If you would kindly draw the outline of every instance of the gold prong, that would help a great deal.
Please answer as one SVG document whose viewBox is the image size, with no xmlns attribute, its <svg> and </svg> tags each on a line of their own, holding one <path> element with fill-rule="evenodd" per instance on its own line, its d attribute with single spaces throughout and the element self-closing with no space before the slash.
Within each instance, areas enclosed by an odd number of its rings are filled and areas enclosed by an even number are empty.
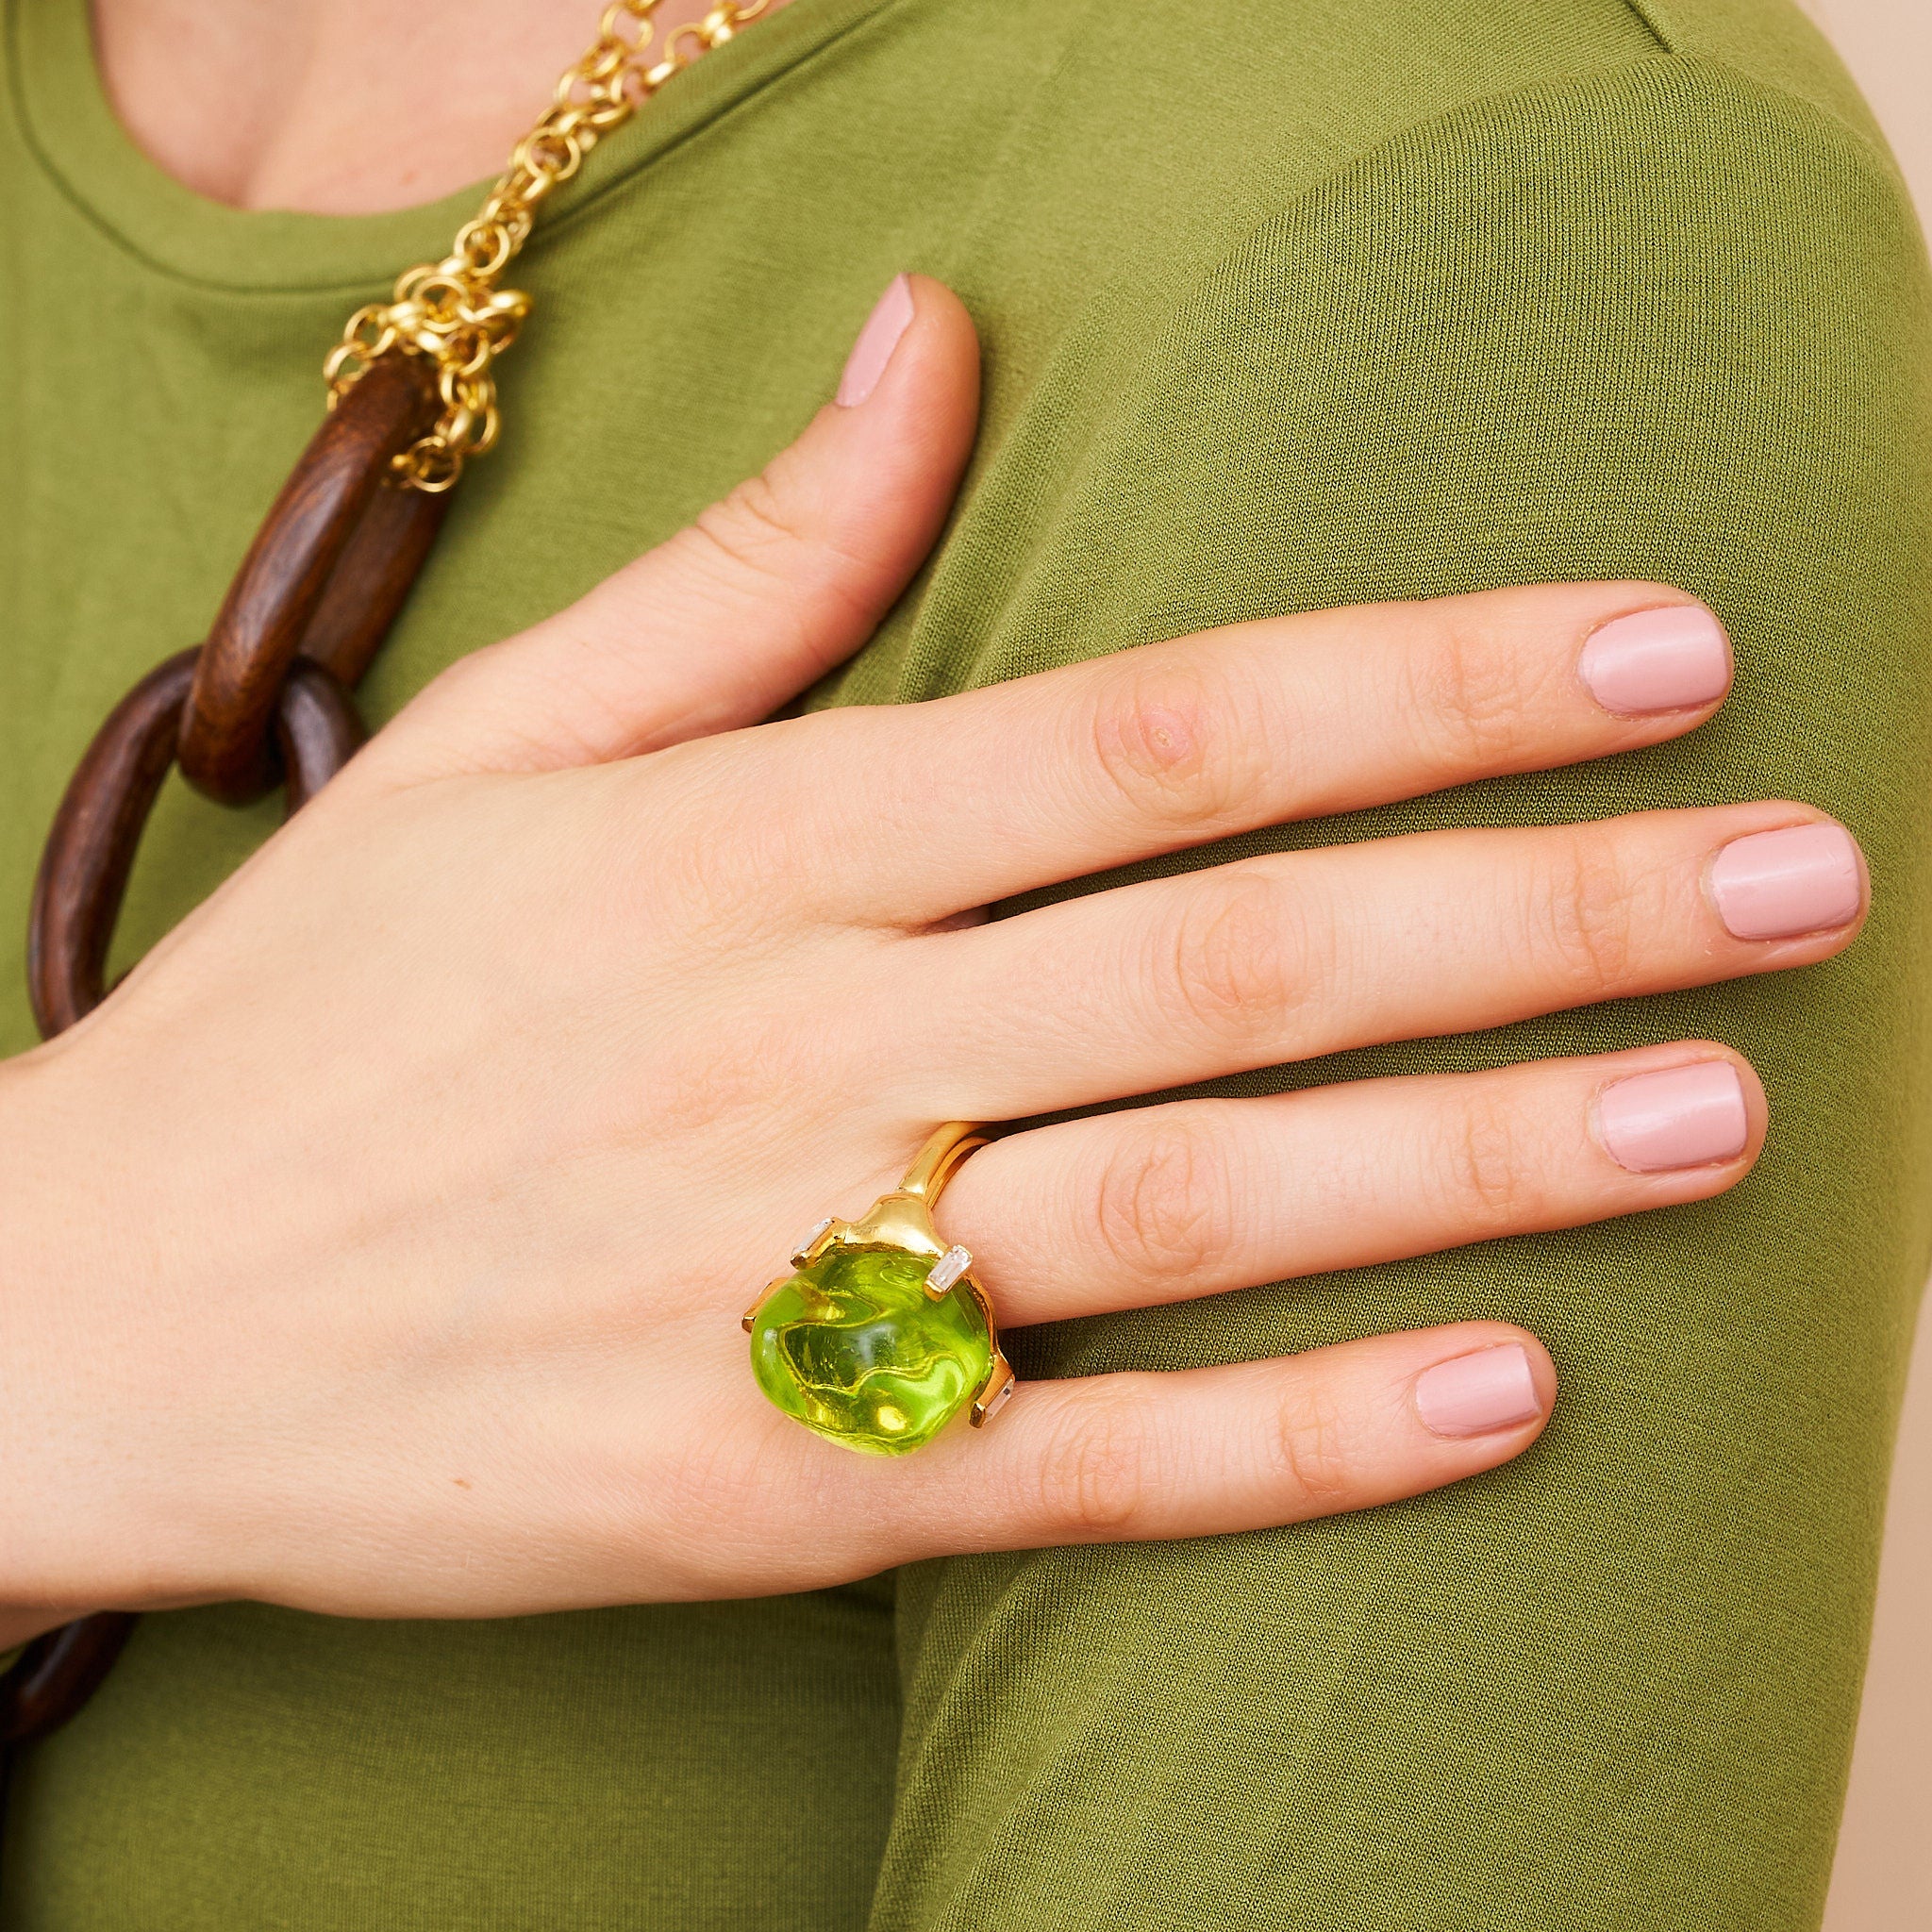
<svg viewBox="0 0 1932 1932">
<path fill-rule="evenodd" d="M 741 1328 L 748 1334 L 752 1331 L 758 1311 L 775 1290 L 782 1286 L 789 1276 L 780 1276 L 770 1282 L 741 1317 Z"/>
<path fill-rule="evenodd" d="M 817 1258 L 826 1243 L 828 1238 L 839 1225 L 834 1217 L 828 1216 L 822 1219 L 793 1249 L 789 1257 L 795 1269 L 802 1269 Z"/>
<path fill-rule="evenodd" d="M 973 1403 L 970 1419 L 972 1427 L 982 1427 L 1010 1398 L 1017 1385 L 1012 1369 L 1002 1353 L 996 1352 L 989 1377 Z"/>
</svg>

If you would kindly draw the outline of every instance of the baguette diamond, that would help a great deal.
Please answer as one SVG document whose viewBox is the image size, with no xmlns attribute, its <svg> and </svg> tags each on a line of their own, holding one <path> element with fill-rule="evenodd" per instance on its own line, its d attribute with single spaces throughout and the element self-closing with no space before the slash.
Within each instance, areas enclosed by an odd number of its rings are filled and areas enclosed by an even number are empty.
<svg viewBox="0 0 1932 1932">
<path fill-rule="evenodd" d="M 813 1245 L 832 1225 L 834 1217 L 826 1216 L 818 1221 L 791 1253 L 790 1259 L 796 1268 L 804 1266 Z"/>
<path fill-rule="evenodd" d="M 934 1266 L 924 1283 L 924 1291 L 928 1296 L 936 1300 L 947 1293 L 972 1266 L 972 1255 L 964 1246 L 955 1245 L 949 1248 Z"/>
<path fill-rule="evenodd" d="M 982 1423 L 989 1421 L 1002 1409 L 1014 1393 L 1018 1385 L 1016 1380 L 1008 1379 L 985 1406 L 981 1418 Z"/>
</svg>

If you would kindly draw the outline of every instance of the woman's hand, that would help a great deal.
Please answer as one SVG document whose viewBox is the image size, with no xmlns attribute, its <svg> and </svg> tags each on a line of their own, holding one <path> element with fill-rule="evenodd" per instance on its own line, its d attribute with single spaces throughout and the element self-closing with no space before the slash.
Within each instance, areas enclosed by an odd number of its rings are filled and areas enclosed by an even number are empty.
<svg viewBox="0 0 1932 1932">
<path fill-rule="evenodd" d="M 970 325 L 947 292 L 924 281 L 889 291 L 832 406 L 762 478 L 562 615 L 441 678 L 85 1024 L 0 1073 L 1 1597 L 24 1619 L 244 1596 L 344 1614 L 463 1616 L 802 1589 L 948 1552 L 1238 1530 L 1370 1505 L 1444 1484 L 1518 1454 L 1550 1411 L 1555 1373 L 1530 1335 L 1483 1322 L 1361 1341 L 1281 1361 L 1025 1385 L 994 1424 L 899 1460 L 850 1455 L 769 1408 L 753 1383 L 738 1318 L 808 1224 L 890 1188 L 935 1122 L 1023 1119 L 1375 1041 L 1491 1026 L 1551 1009 L 1805 964 L 1847 944 L 1863 914 L 1863 868 L 1847 835 L 1804 805 L 1760 804 L 1533 829 L 1445 832 L 1269 857 L 1096 893 L 986 924 L 975 907 L 1238 831 L 1646 745 L 1692 728 L 1721 701 L 1729 660 L 1715 623 L 1676 591 L 1635 584 L 1557 587 L 1250 624 L 930 704 L 753 723 L 863 642 L 933 541 L 973 436 L 975 362 Z M 1597 1058 L 1115 1112 L 1007 1137 L 968 1162 L 939 1212 L 942 1230 L 970 1246 L 1007 1326 L 1174 1299 L 1713 1195 L 1746 1173 L 1765 1131 L 1758 1083 L 1723 1046 L 1693 1041 Z"/>
</svg>

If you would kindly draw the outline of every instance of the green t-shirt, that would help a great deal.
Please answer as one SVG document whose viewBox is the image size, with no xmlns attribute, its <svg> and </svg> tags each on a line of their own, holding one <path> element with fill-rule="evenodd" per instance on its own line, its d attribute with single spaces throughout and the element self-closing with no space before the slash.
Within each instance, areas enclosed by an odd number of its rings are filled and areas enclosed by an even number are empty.
<svg viewBox="0 0 1932 1932">
<path fill-rule="evenodd" d="M 1892 167 L 1842 74 L 1782 0 L 1240 0 L 1191 11 L 1146 0 L 801 0 L 680 77 L 546 214 L 518 276 L 538 309 L 503 370 L 506 443 L 466 479 L 439 550 L 363 693 L 378 719 L 457 656 L 556 609 L 759 465 L 824 400 L 869 304 L 901 268 L 944 278 L 971 306 L 987 351 L 985 427 L 959 509 L 931 568 L 824 701 L 913 699 L 1230 619 L 1524 580 L 1627 575 L 1676 582 L 1715 604 L 1737 641 L 1737 694 L 1689 741 L 1225 847 L 1774 795 L 1816 801 L 1852 824 L 1872 858 L 1876 909 L 1859 945 L 1830 965 L 1225 1083 L 1224 1091 L 1714 1035 L 1749 1053 L 1771 1093 L 1772 1139 L 1755 1175 L 1721 1202 L 1016 1337 L 1023 1374 L 1231 1359 L 1473 1314 L 1521 1320 L 1550 1341 L 1565 1396 L 1540 1447 L 1496 1474 L 1398 1507 L 1267 1535 L 944 1561 L 841 1592 L 456 1625 L 353 1624 L 242 1605 L 149 1618 L 85 1715 L 23 1762 L 10 1804 L 2 1917 L 17 1932 L 256 1927 L 855 1928 L 1415 1928 L 1437 1932 L 1807 1927 L 1820 1912 L 1856 1707 L 1890 1437 L 1926 1241 L 1927 638 L 1932 626 L 1932 427 L 1924 252 Z M 0 173 L 0 1044 L 29 1044 L 20 941 L 36 845 L 88 733 L 147 666 L 200 636 L 249 535 L 319 414 L 319 360 L 348 310 L 445 245 L 475 197 L 370 220 L 239 213 L 198 201 L 140 158 L 99 96 L 79 0 L 6 0 Z M 124 927 L 125 950 L 150 942 L 274 824 L 274 808 L 227 814 L 173 785 L 153 820 Z"/>
</svg>

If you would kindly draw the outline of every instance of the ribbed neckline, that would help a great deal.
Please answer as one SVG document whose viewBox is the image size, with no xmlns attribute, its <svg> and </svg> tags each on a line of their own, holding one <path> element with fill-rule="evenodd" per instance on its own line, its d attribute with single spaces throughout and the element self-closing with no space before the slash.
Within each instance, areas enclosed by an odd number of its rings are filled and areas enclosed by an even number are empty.
<svg viewBox="0 0 1932 1932">
<path fill-rule="evenodd" d="M 242 293 L 351 291 L 390 279 L 416 261 L 441 258 L 458 227 L 476 210 L 487 182 L 472 184 L 434 203 L 368 217 L 235 209 L 194 193 L 148 159 L 120 125 L 100 81 L 86 0 L 5 0 L 15 111 L 28 147 L 64 196 L 113 241 L 155 269 L 183 280 Z M 628 125 L 592 151 L 580 175 L 538 224 L 529 248 L 586 215 L 616 184 L 895 0 L 792 0 L 792 4 L 708 56 L 664 89 Z"/>
</svg>

